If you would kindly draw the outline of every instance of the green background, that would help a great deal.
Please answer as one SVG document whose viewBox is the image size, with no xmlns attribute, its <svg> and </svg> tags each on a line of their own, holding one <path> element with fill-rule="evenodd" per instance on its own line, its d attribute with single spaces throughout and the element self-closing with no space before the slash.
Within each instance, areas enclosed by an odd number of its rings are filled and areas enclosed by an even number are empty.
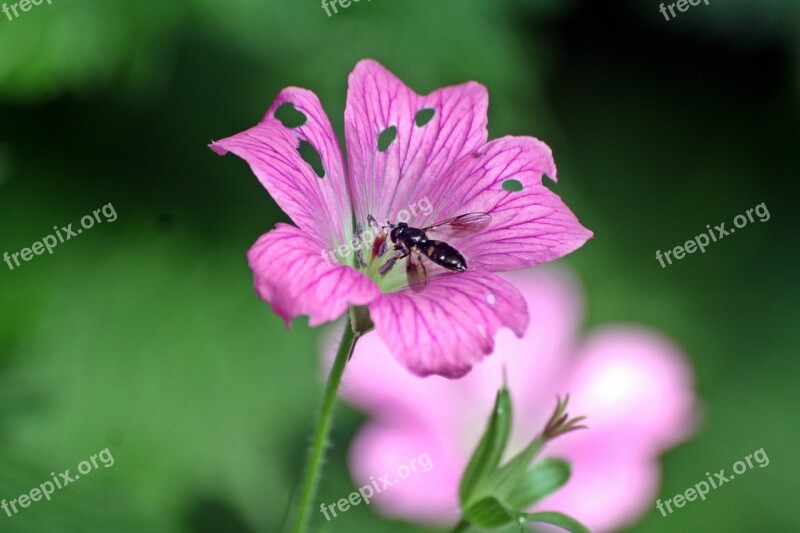
<svg viewBox="0 0 800 533">
<path fill-rule="evenodd" d="M 485 83 L 490 93 L 490 137 L 525 133 L 545 139 L 555 151 L 561 182 L 554 187 L 596 236 L 587 246 L 560 262 L 577 272 L 586 290 L 589 328 L 612 322 L 635 322 L 661 329 L 687 351 L 695 367 L 703 421 L 697 437 L 664 456 L 661 498 L 668 498 L 761 447 L 771 463 L 663 519 L 655 509 L 630 531 L 785 532 L 800 530 L 797 392 L 799 310 L 798 258 L 800 14 L 795 0 L 713 0 L 665 22 L 655 1 L 363 0 L 328 18 L 317 1 L 53 0 L 11 21 L 0 17 L 0 253 L 18 250 L 111 201 L 119 216 L 12 271 L 0 263 L 0 498 L 11 499 L 108 446 L 117 462 L 11 518 L 0 513 L 0 532 L 103 531 L 255 532 L 275 530 L 302 462 L 320 390 L 317 350 L 320 335 L 299 318 L 289 332 L 254 293 L 244 253 L 259 235 L 286 218 L 242 162 L 213 155 L 206 143 L 254 125 L 283 86 L 303 86 L 317 92 L 340 135 L 348 72 L 364 56 L 379 60 L 420 93 L 472 79 Z M 664 269 L 653 256 L 764 201 L 772 216 Z M 348 445 L 363 416 L 344 406 L 339 412 L 319 501 L 333 501 L 353 489 L 344 461 Z M 361 505 L 326 525 L 326 531 L 422 531 L 414 526 L 383 520 Z"/>
</svg>

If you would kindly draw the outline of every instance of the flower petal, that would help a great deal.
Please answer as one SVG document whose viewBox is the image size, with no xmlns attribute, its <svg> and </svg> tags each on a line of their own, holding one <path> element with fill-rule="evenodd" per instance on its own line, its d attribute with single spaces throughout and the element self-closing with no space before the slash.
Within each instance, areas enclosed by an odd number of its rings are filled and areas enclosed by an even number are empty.
<svg viewBox="0 0 800 533">
<path fill-rule="evenodd" d="M 573 391 L 569 410 L 588 416 L 595 434 L 604 431 L 617 437 L 621 448 L 631 440 L 639 439 L 649 444 L 637 447 L 637 453 L 649 457 L 686 439 L 692 432 L 692 414 L 695 408 L 693 375 L 684 355 L 676 345 L 661 335 L 644 328 L 629 326 L 606 327 L 591 337 L 578 355 L 572 374 L 565 377 L 567 390 Z"/>
<path fill-rule="evenodd" d="M 497 332 L 494 355 L 465 377 L 456 381 L 439 379 L 418 380 L 406 373 L 398 374 L 399 366 L 371 334 L 361 340 L 344 374 L 342 392 L 345 399 L 368 413 L 370 422 L 355 436 L 350 455 L 351 472 L 357 482 L 400 465 L 399 457 L 412 457 L 421 450 L 429 451 L 435 465 L 423 480 L 437 487 L 437 496 L 415 486 L 392 488 L 392 493 L 381 494 L 380 511 L 412 521 L 437 522 L 451 520 L 460 476 L 484 428 L 504 368 L 514 401 L 514 429 L 508 451 L 509 457 L 527 445 L 550 415 L 556 394 L 571 393 L 570 414 L 588 416 L 589 429 L 564 436 L 547 445 L 546 455 L 566 458 L 573 463 L 573 477 L 566 486 L 536 506 L 536 510 L 558 510 L 577 517 L 594 531 L 613 531 L 637 519 L 653 505 L 659 481 L 658 455 L 690 432 L 694 400 L 691 371 L 681 351 L 661 335 L 641 327 L 600 328 L 585 346 L 580 342 L 581 290 L 570 274 L 545 267 L 503 275 L 515 284 L 528 302 L 531 324 L 522 340 L 514 339 L 508 331 Z M 385 461 L 382 450 L 394 458 Z M 455 279 L 475 272 L 468 271 Z"/>
<path fill-rule="evenodd" d="M 520 337 L 529 323 L 525 301 L 514 286 L 491 273 L 469 271 L 464 273 L 444 275 L 429 280 L 423 291 L 416 293 L 408 290 L 382 295 L 368 306 L 377 331 L 395 357 L 417 376 L 436 374 L 451 378 L 461 377 L 486 355 L 493 351 L 495 331 L 502 326 L 507 326 Z"/>
<path fill-rule="evenodd" d="M 490 142 L 474 154 L 461 159 L 440 182 L 431 194 L 435 218 L 439 219 L 471 212 L 489 212 L 493 220 L 486 230 L 451 242 L 464 254 L 470 268 L 479 268 L 491 271 L 509 271 L 532 266 L 559 258 L 577 249 L 592 236 L 592 232 L 583 227 L 562 200 L 542 184 L 541 175 L 545 174 L 556 181 L 556 169 L 549 146 L 532 137 L 504 137 Z M 522 190 L 505 190 L 504 182 L 522 186 Z"/>
<path fill-rule="evenodd" d="M 488 137 L 487 124 L 488 94 L 485 87 L 475 82 L 439 89 L 426 96 L 419 96 L 384 67 L 372 60 L 362 60 L 350 75 L 345 116 L 345 126 L 351 187 L 357 220 L 364 221 L 369 213 L 381 221 L 387 218 L 396 223 L 399 211 L 426 197 L 446 170 L 456 161 L 485 143 Z M 396 137 L 384 152 L 379 150 L 379 139 L 384 131 L 395 126 Z M 417 113 L 425 109 L 431 109 L 435 112 L 428 122 L 421 126 L 417 126 Z"/>
<path fill-rule="evenodd" d="M 254 173 L 283 211 L 287 213 L 296 224 L 316 240 L 321 247 L 328 248 L 346 242 L 352 233 L 351 208 L 340 147 L 330 123 L 316 95 L 308 90 L 290 87 L 281 92 L 259 124 L 238 134 L 212 143 L 210 147 L 221 156 L 231 152 L 246 160 Z M 306 117 L 303 124 L 294 128 L 285 126 L 275 115 L 276 110 L 288 102 Z M 303 142 L 310 144 L 320 157 L 324 173 L 324 177 L 319 177 L 310 163 L 305 161 L 298 150 Z"/>
<path fill-rule="evenodd" d="M 646 461 L 625 456 L 625 450 L 609 450 L 596 440 L 587 439 L 582 445 L 578 446 L 567 455 L 547 452 L 547 456 L 556 456 L 570 460 L 572 467 L 572 474 L 568 483 L 561 489 L 537 504 L 535 510 L 560 511 L 572 516 L 588 527 L 592 532 L 601 533 L 616 531 L 635 522 L 653 506 L 657 497 L 660 478 L 660 468 L 656 460 Z"/>
<path fill-rule="evenodd" d="M 530 324 L 521 340 L 510 330 L 501 329 L 496 333 L 493 354 L 469 374 L 458 380 L 421 379 L 403 370 L 401 361 L 392 356 L 385 343 L 375 331 L 367 334 L 357 343 L 353 357 L 348 363 L 343 379 L 342 395 L 348 401 L 371 414 L 374 419 L 406 424 L 415 423 L 426 424 L 445 441 L 449 429 L 458 447 L 465 447 L 465 455 L 470 452 L 481 435 L 490 412 L 498 389 L 505 379 L 511 390 L 516 415 L 525 420 L 526 424 L 515 424 L 516 439 L 522 448 L 538 433 L 550 414 L 549 407 L 554 405 L 556 395 L 568 392 L 562 385 L 571 368 L 570 360 L 564 355 L 576 351 L 575 341 L 582 312 L 582 294 L 576 281 L 570 274 L 549 266 L 501 275 L 516 287 L 527 301 Z M 329 369 L 332 364 L 341 332 L 331 333 L 325 350 Z M 467 423 L 452 415 L 462 411 L 470 414 Z M 464 444 L 465 433 L 470 435 Z"/>
<path fill-rule="evenodd" d="M 563 379 L 564 390 L 571 392 L 570 413 L 587 417 L 588 430 L 558 439 L 548 446 L 547 453 L 567 459 L 573 464 L 573 477 L 565 487 L 538 505 L 539 509 L 567 510 L 594 531 L 610 531 L 634 520 L 651 508 L 656 497 L 660 473 L 657 457 L 660 453 L 687 438 L 693 429 L 693 413 L 695 405 L 692 373 L 684 355 L 671 341 L 645 328 L 630 326 L 606 327 L 594 334 L 575 358 L 574 368 Z"/>
<path fill-rule="evenodd" d="M 455 522 L 459 515 L 457 486 L 451 481 L 460 477 L 464 465 L 454 458 L 447 444 L 437 440 L 437 434 L 425 428 L 375 423 L 362 430 L 354 439 L 349 452 L 349 463 L 356 486 L 365 486 L 373 482 L 386 491 L 375 494 L 372 503 L 382 514 L 400 519 L 412 517 L 418 521 L 437 523 Z M 385 487 L 382 478 L 391 483 L 391 487 Z"/>
<path fill-rule="evenodd" d="M 275 229 L 261 236 L 248 252 L 249 264 L 254 273 L 256 291 L 289 326 L 292 318 L 304 314 L 309 316 L 309 323 L 312 327 L 337 318 L 345 312 L 349 305 L 366 305 L 380 295 L 380 288 L 367 277 L 350 267 L 330 262 L 322 257 L 319 245 L 299 228 L 285 224 L 278 224 Z"/>
</svg>

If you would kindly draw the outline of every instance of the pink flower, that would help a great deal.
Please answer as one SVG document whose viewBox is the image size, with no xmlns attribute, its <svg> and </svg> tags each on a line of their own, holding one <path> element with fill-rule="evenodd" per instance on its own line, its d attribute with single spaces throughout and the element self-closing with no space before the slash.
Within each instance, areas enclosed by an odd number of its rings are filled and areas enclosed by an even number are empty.
<svg viewBox="0 0 800 533">
<path fill-rule="evenodd" d="M 350 75 L 345 115 L 347 167 L 330 123 L 317 98 L 311 91 L 292 87 L 282 90 L 259 125 L 210 145 L 218 154 L 234 153 L 248 162 L 253 172 L 297 226 L 280 224 L 257 240 L 247 255 L 254 274 L 256 291 L 288 325 L 295 316 L 308 315 L 311 327 L 337 319 L 351 306 L 367 306 L 376 331 L 399 361 L 418 376 L 437 374 L 452 378 L 462 376 L 493 349 L 495 331 L 503 326 L 522 336 L 529 320 L 524 301 L 515 287 L 494 274 L 554 260 L 577 249 L 591 236 L 561 200 L 541 183 L 543 174 L 555 181 L 557 172 L 549 147 L 532 137 L 505 137 L 488 142 L 487 123 L 488 94 L 484 86 L 472 81 L 419 96 L 378 63 L 364 59 Z M 421 292 L 408 289 L 403 264 L 383 276 L 379 270 L 392 253 L 380 255 L 370 246 L 358 256 L 350 248 L 362 247 L 361 231 L 369 228 L 369 218 L 396 223 L 405 217 L 410 226 L 421 228 L 450 217 L 475 212 L 491 214 L 491 224 L 482 232 L 447 241 L 466 257 L 468 271 L 454 273 L 429 263 L 429 280 Z M 274 114 L 287 102 L 304 117 L 300 126 L 285 125 Z M 323 166 L 318 172 L 301 156 L 300 149 L 315 151 Z M 503 184 L 522 186 L 522 191 L 506 190 Z"/>
<path fill-rule="evenodd" d="M 581 314 L 580 295 L 572 279 L 561 272 L 535 270 L 508 275 L 527 300 L 532 322 L 531 331 L 520 340 L 501 331 L 495 356 L 461 380 L 416 379 L 401 370 L 375 335 L 367 335 L 358 346 L 343 378 L 343 398 L 368 413 L 372 420 L 357 434 L 350 450 L 350 469 L 358 487 L 386 473 L 392 474 L 410 459 L 427 452 L 433 465 L 429 472 L 419 472 L 400 480 L 371 503 L 386 515 L 421 522 L 454 522 L 459 516 L 457 491 L 460 478 L 487 422 L 505 368 L 514 408 L 512 437 L 508 457 L 518 452 L 540 431 L 554 407 L 556 394 L 570 393 L 569 414 L 586 416 L 589 428 L 562 436 L 546 446 L 544 456 L 562 457 L 573 463 L 572 477 L 566 486 L 535 506 L 537 510 L 560 511 L 576 518 L 594 531 L 609 531 L 630 523 L 654 506 L 660 474 L 657 456 L 687 437 L 691 429 L 694 403 L 692 372 L 679 348 L 655 332 L 632 326 L 603 327 L 584 342 L 576 342 Z"/>
</svg>

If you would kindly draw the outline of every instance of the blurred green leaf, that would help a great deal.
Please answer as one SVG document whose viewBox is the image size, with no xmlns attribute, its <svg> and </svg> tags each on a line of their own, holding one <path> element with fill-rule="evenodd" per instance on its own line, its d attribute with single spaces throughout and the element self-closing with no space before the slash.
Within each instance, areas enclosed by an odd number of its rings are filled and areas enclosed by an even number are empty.
<svg viewBox="0 0 800 533">
<path fill-rule="evenodd" d="M 159 78 L 172 54 L 166 52 L 170 34 L 186 11 L 186 7 L 176 3 L 166 3 L 155 0 L 143 0 L 133 3 L 122 0 L 85 0 L 81 2 L 66 2 L 44 3 L 10 21 L 0 13 L 0 97 L 25 101 L 54 97 L 66 90 L 82 93 L 99 84 L 110 85 L 116 83 L 123 87 L 131 87 Z"/>
</svg>

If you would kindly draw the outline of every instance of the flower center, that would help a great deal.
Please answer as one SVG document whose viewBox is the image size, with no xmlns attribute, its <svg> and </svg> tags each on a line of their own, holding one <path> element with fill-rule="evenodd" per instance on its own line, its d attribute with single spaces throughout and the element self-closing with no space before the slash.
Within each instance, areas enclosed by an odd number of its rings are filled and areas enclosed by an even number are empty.
<svg viewBox="0 0 800 533">
<path fill-rule="evenodd" d="M 393 226 L 389 223 L 380 226 L 372 215 L 368 215 L 366 229 L 360 222 L 356 224 L 352 245 L 354 256 L 351 266 L 362 272 L 379 285 L 384 293 L 392 292 L 401 289 L 407 285 L 404 260 L 399 260 L 395 251 L 395 246 L 390 237 L 390 231 Z"/>
</svg>

